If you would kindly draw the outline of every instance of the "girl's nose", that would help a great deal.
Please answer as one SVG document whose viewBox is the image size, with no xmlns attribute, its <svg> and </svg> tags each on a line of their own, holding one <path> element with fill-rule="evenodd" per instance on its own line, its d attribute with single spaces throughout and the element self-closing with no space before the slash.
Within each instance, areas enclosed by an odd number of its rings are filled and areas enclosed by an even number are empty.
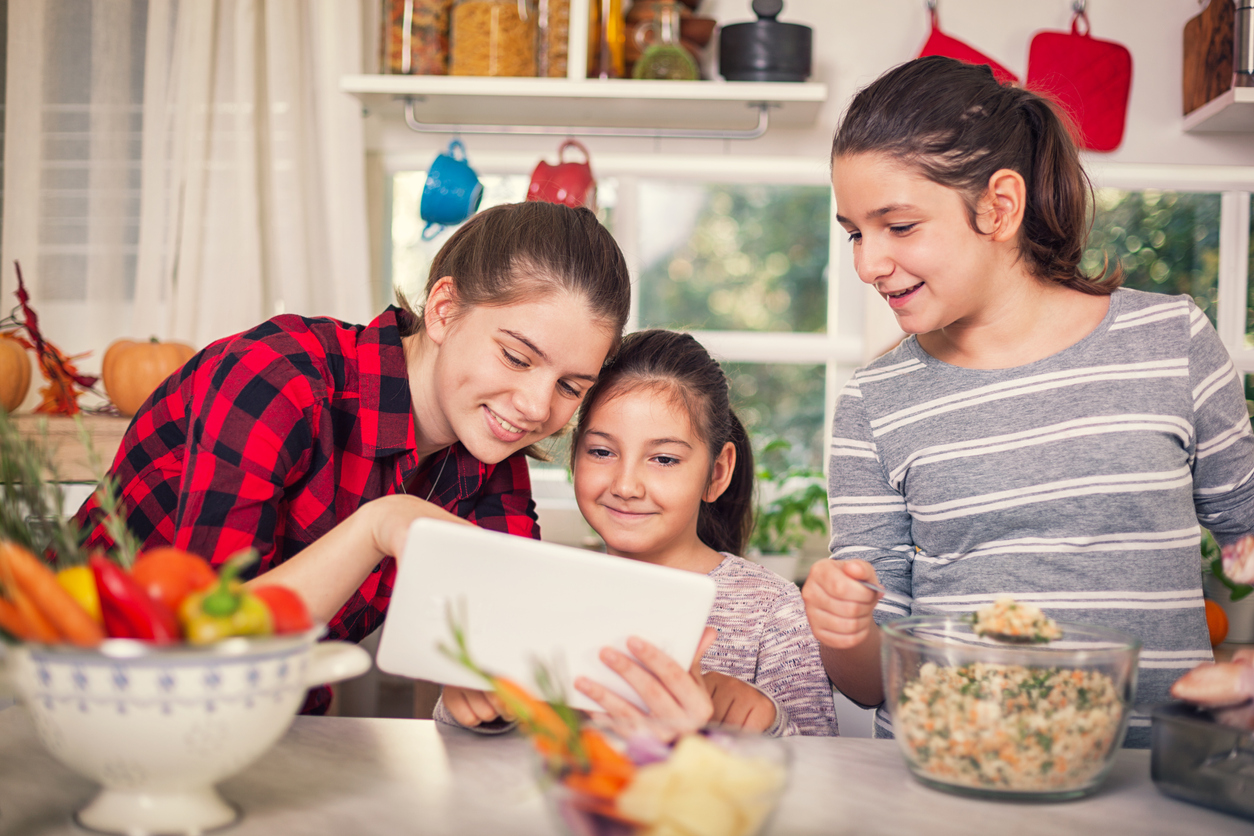
<svg viewBox="0 0 1254 836">
<path fill-rule="evenodd" d="M 895 266 L 888 255 L 887 249 L 881 246 L 871 237 L 864 234 L 854 253 L 855 269 L 861 281 L 867 284 L 872 284 L 891 275 Z"/>
<path fill-rule="evenodd" d="M 534 425 L 540 425 L 545 423 L 549 417 L 551 406 L 551 399 L 550 395 L 553 391 L 553 386 L 544 384 L 539 381 L 529 381 L 527 385 L 519 387 L 515 392 L 514 405 L 524 420 Z"/>
<path fill-rule="evenodd" d="M 616 470 L 611 487 L 615 496 L 626 499 L 637 498 L 643 495 L 643 483 L 639 478 L 635 467 L 629 464 L 622 463 Z"/>
</svg>

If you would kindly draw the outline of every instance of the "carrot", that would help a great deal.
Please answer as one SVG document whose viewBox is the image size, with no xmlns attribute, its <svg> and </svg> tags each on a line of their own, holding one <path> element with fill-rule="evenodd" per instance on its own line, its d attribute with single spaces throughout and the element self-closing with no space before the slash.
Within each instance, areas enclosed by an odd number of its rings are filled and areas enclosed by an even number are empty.
<svg viewBox="0 0 1254 836">
<path fill-rule="evenodd" d="M 4 568 L 3 576 L 12 580 L 10 593 L 19 592 L 25 597 L 51 627 L 56 635 L 50 641 L 64 640 L 81 647 L 96 647 L 104 638 L 104 630 L 57 580 L 54 572 L 29 551 L 12 542 L 0 542 L 0 567 Z"/>
<path fill-rule="evenodd" d="M 606 800 L 616 798 L 626 786 L 626 782 L 615 777 L 602 773 L 592 772 L 588 773 L 572 772 L 563 778 L 563 783 L 573 791 Z"/>
<path fill-rule="evenodd" d="M 620 789 L 633 779 L 636 769 L 635 765 L 625 754 L 614 748 L 596 729 L 586 728 L 581 731 L 581 739 L 590 764 L 590 771 L 604 775 L 620 782 Z"/>
<path fill-rule="evenodd" d="M 534 697 L 515 681 L 495 676 L 492 680 L 493 688 L 504 703 L 529 733 L 533 743 L 542 753 L 549 754 L 547 743 L 558 750 L 557 754 L 567 755 L 574 733 L 551 705 Z"/>
<path fill-rule="evenodd" d="M 33 639 L 30 628 L 20 610 L 13 603 L 0 596 L 0 628 L 7 632 L 15 638 L 24 641 L 29 641 Z"/>
<path fill-rule="evenodd" d="M 23 622 L 26 626 L 29 638 L 24 640 L 50 644 L 61 642 L 61 637 L 55 628 L 22 591 L 11 585 L 8 588 L 9 599 L 21 616 Z"/>
</svg>

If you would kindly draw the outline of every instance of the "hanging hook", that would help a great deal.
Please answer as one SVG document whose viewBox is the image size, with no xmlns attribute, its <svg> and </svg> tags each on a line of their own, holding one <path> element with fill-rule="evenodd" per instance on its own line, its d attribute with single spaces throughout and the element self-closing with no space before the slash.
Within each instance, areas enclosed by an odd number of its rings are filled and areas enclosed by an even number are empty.
<svg viewBox="0 0 1254 836">
<path fill-rule="evenodd" d="M 1071 7 L 1074 14 L 1084 14 L 1086 11 L 1086 0 L 1073 0 Z"/>
<path fill-rule="evenodd" d="M 929 12 L 935 12 L 938 4 L 938 0 L 926 0 L 925 6 Z"/>
</svg>

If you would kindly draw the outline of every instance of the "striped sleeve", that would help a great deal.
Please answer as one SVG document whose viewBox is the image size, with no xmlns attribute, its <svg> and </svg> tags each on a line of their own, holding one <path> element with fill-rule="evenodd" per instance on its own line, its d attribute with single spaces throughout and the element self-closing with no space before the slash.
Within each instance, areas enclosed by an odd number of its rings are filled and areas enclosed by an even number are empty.
<svg viewBox="0 0 1254 836">
<path fill-rule="evenodd" d="M 1254 438 L 1247 409 L 1241 377 L 1208 319 L 1190 300 L 1189 309 L 1191 319 L 1189 369 L 1196 436 L 1192 460 L 1194 500 L 1199 522 L 1215 533 L 1218 542 L 1227 543 L 1250 531 L 1254 517 Z"/>
<path fill-rule="evenodd" d="M 831 519 L 831 556 L 835 559 L 860 559 L 869 562 L 888 592 L 876 606 L 875 619 L 880 622 L 911 614 L 912 564 L 915 549 L 911 533 L 911 520 L 903 493 L 890 482 L 878 453 L 863 406 L 859 376 L 855 375 L 840 393 L 836 406 L 829 452 L 829 511 Z M 905 373 L 910 363 L 877 370 L 877 375 Z"/>
</svg>

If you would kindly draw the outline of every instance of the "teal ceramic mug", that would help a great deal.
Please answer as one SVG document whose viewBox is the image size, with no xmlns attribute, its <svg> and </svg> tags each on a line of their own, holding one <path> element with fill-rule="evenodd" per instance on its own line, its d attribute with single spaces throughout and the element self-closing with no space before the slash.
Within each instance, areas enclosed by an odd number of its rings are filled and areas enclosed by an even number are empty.
<svg viewBox="0 0 1254 836">
<path fill-rule="evenodd" d="M 467 161 L 465 148 L 461 140 L 453 139 L 446 150 L 438 155 L 429 168 L 420 203 L 420 216 L 426 223 L 422 235 L 425 240 L 430 240 L 440 233 L 445 227 L 460 224 L 476 212 L 482 199 L 483 188 L 476 174 Z"/>
</svg>

